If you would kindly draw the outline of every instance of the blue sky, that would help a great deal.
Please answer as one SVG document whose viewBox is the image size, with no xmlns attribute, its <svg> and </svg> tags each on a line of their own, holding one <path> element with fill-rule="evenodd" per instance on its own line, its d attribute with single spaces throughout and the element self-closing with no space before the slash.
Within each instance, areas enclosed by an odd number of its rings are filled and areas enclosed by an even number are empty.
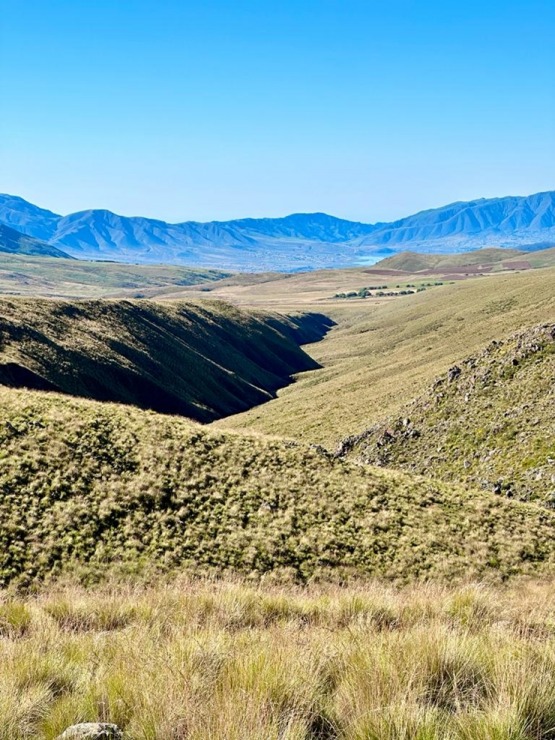
<svg viewBox="0 0 555 740">
<path fill-rule="evenodd" d="M 390 0 L 243 0 L 231 1 L 123 0 L 2 0 L 1 59 L 2 89 L 0 191 L 14 193 L 60 213 L 102 207 L 127 215 L 144 215 L 172 221 L 223 219 L 247 216 L 277 216 L 300 211 L 322 211 L 361 221 L 389 220 L 457 200 L 555 189 L 555 3 L 551 0 L 437 2 Z"/>
</svg>

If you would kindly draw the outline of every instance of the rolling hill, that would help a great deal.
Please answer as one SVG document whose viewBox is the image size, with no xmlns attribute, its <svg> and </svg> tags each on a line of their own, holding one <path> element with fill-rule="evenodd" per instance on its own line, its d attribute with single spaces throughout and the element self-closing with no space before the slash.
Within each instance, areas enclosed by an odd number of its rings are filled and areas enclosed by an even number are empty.
<svg viewBox="0 0 555 740">
<path fill-rule="evenodd" d="M 173 265 L 142 265 L 45 257 L 4 253 L 0 260 L 0 295 L 18 295 L 34 297 L 74 298 L 126 297 L 141 298 L 149 294 L 181 289 L 186 286 L 202 284 L 201 292 L 205 292 L 207 283 L 229 277 L 230 273 L 202 268 L 190 268 Z"/>
<path fill-rule="evenodd" d="M 0 383 L 8 386 L 52 390 L 104 401 L 120 401 L 167 413 L 179 414 L 206 422 L 273 398 L 277 389 L 290 382 L 292 374 L 319 367 L 298 345 L 320 339 L 332 324 L 328 318 L 315 314 L 293 317 L 245 312 L 220 302 L 159 304 L 127 301 L 93 301 L 71 302 L 46 300 L 4 299 L 0 301 Z"/>
<path fill-rule="evenodd" d="M 555 266 L 555 248 L 548 248 L 532 252 L 506 248 L 491 247 L 460 254 L 427 254 L 405 251 L 383 259 L 370 268 L 377 271 L 385 269 L 396 270 L 412 274 L 423 273 L 438 274 L 452 272 L 463 273 L 465 268 L 470 268 L 469 273 L 478 270 L 485 272 L 513 269 L 518 270 L 542 267 Z"/>
<path fill-rule="evenodd" d="M 318 577 L 378 576 L 396 580 L 489 577 L 496 579 L 518 574 L 555 572 L 555 513 L 490 494 L 336 460 L 320 450 L 285 441 L 208 430 L 189 421 L 126 407 L 35 392 L 2 388 L 0 392 L 0 521 L 0 583 L 25 585 L 67 575 L 89 581 L 121 574 L 151 575 L 190 567 L 195 572 L 273 573 L 302 582 Z"/>
<path fill-rule="evenodd" d="M 337 323 L 326 339 L 306 348 L 322 369 L 300 377 L 297 383 L 282 390 L 277 398 L 264 405 L 215 423 L 227 428 L 247 429 L 320 443 L 334 450 L 343 438 L 360 433 L 385 418 L 395 415 L 407 403 L 425 391 L 433 379 L 491 342 L 542 323 L 555 321 L 555 268 L 546 268 L 517 273 L 501 273 L 442 285 L 421 293 L 376 303 L 366 301 L 314 303 Z M 292 304 L 293 285 L 303 277 L 295 275 L 287 279 L 252 286 L 237 293 L 243 302 L 255 301 L 279 311 Z M 234 292 L 226 288 L 226 300 L 233 300 Z M 263 289 L 265 302 L 257 300 Z M 310 302 L 305 302 L 303 310 L 310 310 Z"/>
<path fill-rule="evenodd" d="M 105 210 L 89 210 L 62 216 L 37 207 L 18 197 L 9 195 L 0 195 L 0 222 L 61 249 L 75 257 L 149 263 L 161 262 L 245 270 L 293 270 L 345 266 L 368 263 L 406 249 L 424 252 L 461 252 L 488 246 L 540 249 L 555 245 L 555 191 L 524 197 L 510 197 L 462 202 L 419 213 L 392 223 L 365 224 L 336 218 L 323 213 L 295 214 L 282 218 L 242 219 L 225 222 L 186 222 L 174 224 L 142 217 L 124 217 Z"/>
<path fill-rule="evenodd" d="M 528 471 L 544 495 L 552 472 L 553 322 L 504 340 L 499 336 L 555 315 L 554 269 L 476 278 L 381 304 L 329 305 L 337 326 L 305 353 L 298 345 L 321 337 L 331 320 L 317 313 L 315 295 L 328 295 L 337 280 L 358 280 L 364 269 L 305 275 L 232 276 L 219 286 L 248 302 L 257 296 L 291 308 L 305 290 L 305 314 L 291 318 L 209 302 L 0 300 L 0 670 L 0 738 L 53 740 L 74 723 L 105 721 L 119 725 L 125 738 L 317 738 L 542 739 L 552 735 L 554 703 L 553 601 L 555 569 L 555 512 L 527 501 Z M 363 443 L 339 457 L 314 444 L 204 426 L 185 418 L 138 409 L 163 399 L 217 416 L 229 404 L 270 396 L 300 366 L 317 367 L 270 402 L 228 421 L 275 429 L 309 441 L 367 427 L 367 420 L 395 411 L 436 373 L 444 373 L 430 395 L 422 394 L 404 431 L 419 429 L 428 451 L 443 444 L 452 455 L 477 450 L 473 468 L 428 471 L 435 479 L 360 463 Z M 483 490 L 481 478 L 494 471 L 499 454 L 504 477 L 498 490 Z M 66 390 L 66 395 L 5 384 L 38 385 L 37 379 Z M 69 392 L 121 398 L 127 405 L 70 397 Z M 125 265 L 103 265 L 116 282 L 125 274 Z M 443 420 L 429 420 L 428 401 L 441 410 Z M 176 278 L 169 268 L 153 267 L 155 277 Z M 523 459 L 531 462 L 520 479 L 514 475 Z M 473 354 L 457 373 L 452 362 Z M 414 448 L 416 461 L 425 461 L 424 448 Z"/>
</svg>

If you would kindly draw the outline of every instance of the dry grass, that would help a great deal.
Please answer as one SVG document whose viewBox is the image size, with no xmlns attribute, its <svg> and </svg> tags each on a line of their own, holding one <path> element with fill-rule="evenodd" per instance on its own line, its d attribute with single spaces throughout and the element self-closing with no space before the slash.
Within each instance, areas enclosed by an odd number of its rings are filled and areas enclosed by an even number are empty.
<svg viewBox="0 0 555 740">
<path fill-rule="evenodd" d="M 366 300 L 345 307 L 346 301 L 339 301 L 325 312 L 339 324 L 322 341 L 305 349 L 324 369 L 299 376 L 298 382 L 280 392 L 276 400 L 216 423 L 227 428 L 248 429 L 324 444 L 334 449 L 340 439 L 360 432 L 386 417 L 396 414 L 403 405 L 419 395 L 436 376 L 446 372 L 450 365 L 481 349 L 491 341 L 537 324 L 555 320 L 555 268 L 522 273 L 479 278 L 452 285 L 446 285 L 415 295 L 391 299 L 386 304 L 374 305 Z"/>
<path fill-rule="evenodd" d="M 274 396 L 276 389 L 290 382 L 292 373 L 317 367 L 316 363 L 300 348 L 299 344 L 320 339 L 331 323 L 326 317 L 316 315 L 291 317 L 241 310 L 220 301 L 202 301 L 165 304 L 137 300 L 59 301 L 44 299 L 0 299 L 0 383 L 11 386 L 50 390 L 101 400 L 125 402 L 164 413 L 180 414 L 201 421 L 209 421 L 263 402 Z"/>
<path fill-rule="evenodd" d="M 126 740 L 551 740 L 555 737 L 555 582 L 524 581 L 519 576 L 553 575 L 555 567 L 555 514 L 539 507 L 452 485 L 342 461 L 299 443 L 204 428 L 186 420 L 126 407 L 35 392 L 0 389 L 0 576 L 8 588 L 0 598 L 0 738 L 7 740 L 53 740 L 68 724 L 90 720 L 112 721 L 124 728 Z M 417 389 L 456 360 L 513 330 L 554 318 L 554 270 L 468 281 L 377 306 L 334 308 L 340 326 L 310 351 L 326 368 L 304 376 L 279 398 L 230 423 L 311 439 L 330 441 L 360 430 L 416 395 Z M 243 573 L 246 580 L 201 580 L 200 574 Z M 85 589 L 75 582 L 104 584 Z M 485 577 L 490 585 L 467 583 Z M 456 579 L 460 586 L 440 585 Z"/>
<path fill-rule="evenodd" d="M 0 294 L 7 295 L 38 296 L 60 298 L 93 298 L 116 296 L 138 297 L 155 289 L 160 292 L 167 290 L 175 290 L 180 287 L 222 279 L 230 273 L 219 270 L 162 265 L 137 265 L 108 262 L 100 262 L 0 253 Z"/>
<path fill-rule="evenodd" d="M 183 581 L 143 588 L 115 586 L 92 592 L 69 586 L 25 598 L 5 594 L 0 609 L 0 737 L 6 740 L 52 739 L 67 726 L 78 721 L 112 721 L 124 728 L 126 740 L 296 740 L 335 739 L 415 740 L 546 740 L 555 734 L 555 592 L 553 583 L 520 583 L 517 587 L 492 589 L 473 584 L 454 589 L 429 585 L 398 590 L 377 583 L 347 588 L 333 587 L 291 588 L 253 587 L 237 582 Z"/>
<path fill-rule="evenodd" d="M 127 407 L 37 392 L 0 389 L 0 582 L 31 585 L 67 573 L 79 574 L 84 583 L 107 578 L 114 570 L 141 575 L 180 570 L 184 567 L 273 577 L 299 581 L 376 576 L 399 581 L 478 578 L 503 579 L 520 574 L 555 573 L 555 513 L 479 491 L 334 459 L 317 449 L 279 440 L 214 431 L 177 417 L 164 416 Z"/>
<path fill-rule="evenodd" d="M 342 451 L 366 462 L 484 488 L 520 500 L 537 500 L 552 508 L 555 504 L 555 324 L 544 324 L 496 342 L 461 363 L 457 370 L 437 378 L 424 395 L 416 399 L 402 409 L 400 414 L 372 427 L 364 434 L 344 441 Z"/>
</svg>

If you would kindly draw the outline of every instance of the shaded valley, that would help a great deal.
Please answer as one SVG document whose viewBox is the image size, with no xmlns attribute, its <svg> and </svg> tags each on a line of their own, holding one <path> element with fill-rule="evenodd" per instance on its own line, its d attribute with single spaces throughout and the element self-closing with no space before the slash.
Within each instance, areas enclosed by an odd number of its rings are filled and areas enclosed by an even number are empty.
<svg viewBox="0 0 555 740">
<path fill-rule="evenodd" d="M 290 382 L 293 374 L 317 368 L 318 364 L 301 349 L 300 345 L 321 339 L 333 322 L 321 314 L 301 314 L 290 317 L 242 311 L 220 302 L 157 304 L 144 301 L 99 301 L 69 302 L 44 300 L 0 299 L 0 383 L 10 386 L 59 391 L 103 401 L 121 401 L 165 413 L 180 414 L 203 422 L 237 412 L 272 398 L 278 389 Z"/>
</svg>

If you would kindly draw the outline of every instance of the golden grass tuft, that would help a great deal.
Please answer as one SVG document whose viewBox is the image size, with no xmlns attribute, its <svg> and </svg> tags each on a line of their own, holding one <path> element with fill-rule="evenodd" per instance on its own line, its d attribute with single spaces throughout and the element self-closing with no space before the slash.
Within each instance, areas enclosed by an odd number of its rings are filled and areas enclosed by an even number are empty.
<svg viewBox="0 0 555 740">
<path fill-rule="evenodd" d="M 87 591 L 72 585 L 54 587 L 33 596 L 6 595 L 7 603 L 24 608 L 31 617 L 25 633 L 0 637 L 0 738 L 52 740 L 69 724 L 81 721 L 110 721 L 122 726 L 126 740 L 284 739 L 429 740 L 544 740 L 553 736 L 555 721 L 555 590 L 553 581 L 522 581 L 506 588 L 469 584 L 456 588 L 428 584 L 398 588 L 375 582 L 356 586 L 256 587 L 237 580 L 211 581 L 183 578 L 163 586 L 109 586 Z M 72 603 L 81 617 L 69 625 L 58 618 Z M 98 614 L 113 615 L 115 610 L 127 618 L 118 624 Z"/>
</svg>

